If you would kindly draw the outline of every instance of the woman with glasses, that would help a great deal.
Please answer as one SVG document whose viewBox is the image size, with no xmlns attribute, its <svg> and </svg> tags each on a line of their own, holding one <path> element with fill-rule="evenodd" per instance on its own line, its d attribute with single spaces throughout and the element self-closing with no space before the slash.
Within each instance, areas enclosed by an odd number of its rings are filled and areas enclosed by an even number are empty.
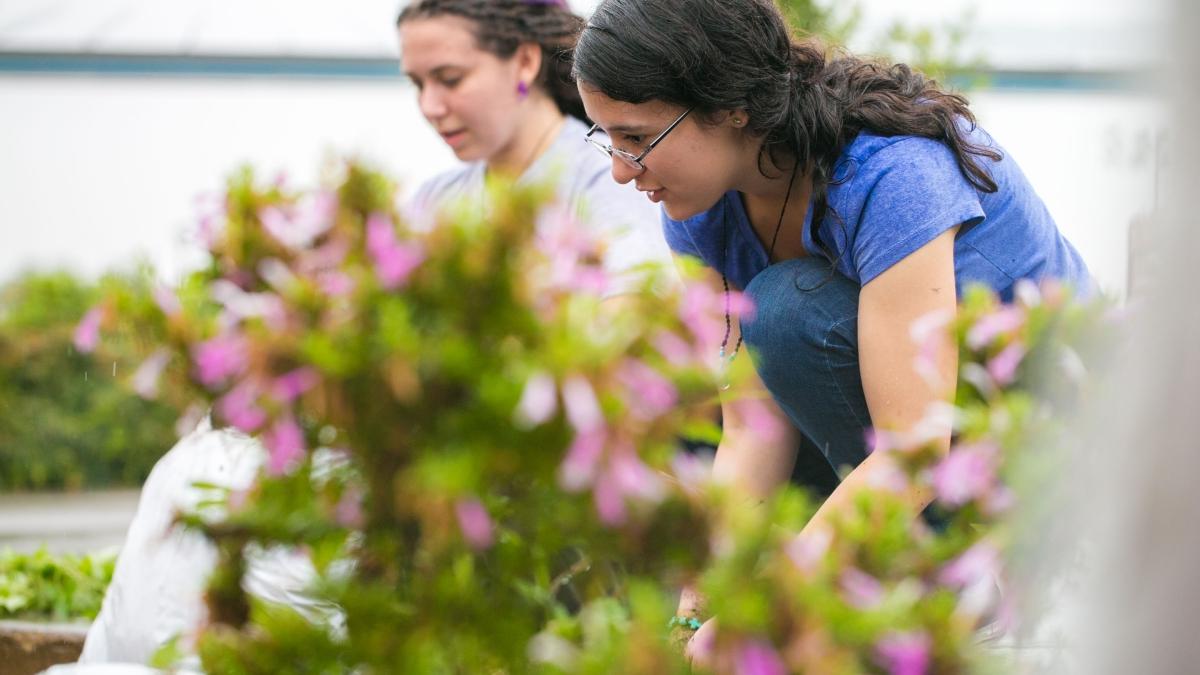
<svg viewBox="0 0 1200 675">
<path fill-rule="evenodd" d="M 855 493 L 887 477 L 886 453 L 867 454 L 867 428 L 908 433 L 939 402 L 953 397 L 957 353 L 948 339 L 937 345 L 932 372 L 917 373 L 918 348 L 910 333 L 917 318 L 955 313 L 958 295 L 968 284 L 983 283 L 1010 300 L 1017 280 L 1058 278 L 1082 290 L 1090 285 L 1088 271 L 1012 158 L 976 122 L 965 101 L 903 65 L 882 65 L 848 55 L 829 57 L 818 44 L 794 41 L 771 0 L 602 0 L 582 33 L 574 53 L 574 70 L 587 114 L 596 123 L 587 137 L 611 159 L 615 181 L 634 184 L 662 207 L 665 237 L 675 253 L 699 257 L 710 270 L 715 291 L 743 290 L 756 308 L 752 321 L 730 316 L 722 352 L 734 358 L 746 344 L 775 420 L 788 433 L 764 434 L 749 425 L 747 404 L 723 404 L 724 433 L 714 462 L 713 473 L 762 498 L 785 481 L 798 461 L 810 470 L 801 482 L 822 484 L 838 470 L 849 469 L 800 536 L 825 539 L 832 514 L 852 504 Z M 930 433 L 944 451 L 950 450 L 950 426 L 944 422 Z M 905 497 L 916 513 L 930 503 L 932 496 L 911 490 Z M 679 612 L 697 614 L 696 597 L 685 593 Z"/>
<path fill-rule="evenodd" d="M 605 262 L 606 271 L 617 276 L 648 261 L 668 263 L 671 255 L 661 236 L 658 212 L 629 186 L 615 184 L 609 177 L 609 162 L 587 150 L 581 139 L 587 128 L 579 95 L 570 76 L 569 53 L 584 22 L 570 11 L 563 0 L 415 0 L 398 17 L 403 70 L 417 88 L 420 112 L 465 165 L 432 179 L 420 188 L 412 201 L 410 213 L 419 220 L 431 217 L 442 204 L 467 202 L 483 205 L 485 178 L 499 176 L 522 183 L 554 182 L 559 200 L 587 224 L 609 239 Z"/>
</svg>

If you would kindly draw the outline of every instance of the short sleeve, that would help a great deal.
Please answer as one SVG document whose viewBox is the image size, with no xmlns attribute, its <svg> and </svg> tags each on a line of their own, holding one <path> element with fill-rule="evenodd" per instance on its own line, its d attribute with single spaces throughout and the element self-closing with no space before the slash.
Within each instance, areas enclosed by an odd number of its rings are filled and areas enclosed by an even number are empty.
<svg viewBox="0 0 1200 675">
<path fill-rule="evenodd" d="M 978 193 L 961 171 L 952 151 L 944 143 L 928 138 L 906 138 L 883 148 L 869 158 L 858 170 L 853 182 L 860 184 L 852 191 L 863 198 L 850 246 L 850 253 L 860 284 L 864 285 L 950 228 L 962 224 L 970 227 L 981 222 L 985 216 Z"/>
</svg>

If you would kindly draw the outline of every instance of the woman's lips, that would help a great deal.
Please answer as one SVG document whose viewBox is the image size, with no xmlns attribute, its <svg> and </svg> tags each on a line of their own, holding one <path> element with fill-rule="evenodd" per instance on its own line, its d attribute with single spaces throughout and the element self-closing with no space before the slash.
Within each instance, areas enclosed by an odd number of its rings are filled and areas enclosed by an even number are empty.
<svg viewBox="0 0 1200 675">
<path fill-rule="evenodd" d="M 644 190 L 647 194 L 650 201 L 657 204 L 661 202 L 666 191 L 665 187 L 653 190 Z"/>
<path fill-rule="evenodd" d="M 466 137 L 466 129 L 460 129 L 448 132 L 441 132 L 440 135 L 446 143 L 452 147 L 455 147 L 461 144 Z"/>
</svg>

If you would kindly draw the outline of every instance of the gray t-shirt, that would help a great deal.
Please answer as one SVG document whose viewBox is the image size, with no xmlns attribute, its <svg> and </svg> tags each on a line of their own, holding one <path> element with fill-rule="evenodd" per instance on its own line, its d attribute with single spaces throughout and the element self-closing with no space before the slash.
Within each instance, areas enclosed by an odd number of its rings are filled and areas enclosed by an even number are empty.
<svg viewBox="0 0 1200 675">
<path fill-rule="evenodd" d="M 662 234 L 659 209 L 630 184 L 620 185 L 611 177 L 611 162 L 584 141 L 587 128 L 579 119 L 568 116 L 552 144 L 518 179 L 518 184 L 553 183 L 556 187 L 557 199 L 586 225 L 606 240 L 605 270 L 614 277 L 614 292 L 624 291 L 635 278 L 629 270 L 649 262 L 661 263 L 673 275 L 670 251 Z M 410 218 L 427 223 L 442 205 L 454 203 L 460 206 L 472 200 L 484 208 L 485 163 L 477 160 L 433 177 L 419 188 L 406 209 Z"/>
</svg>

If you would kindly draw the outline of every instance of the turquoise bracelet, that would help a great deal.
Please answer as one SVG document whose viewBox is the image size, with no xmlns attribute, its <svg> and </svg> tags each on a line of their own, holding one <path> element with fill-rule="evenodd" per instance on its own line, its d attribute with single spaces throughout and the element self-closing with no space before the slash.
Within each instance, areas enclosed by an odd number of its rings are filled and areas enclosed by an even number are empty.
<svg viewBox="0 0 1200 675">
<path fill-rule="evenodd" d="M 702 625 L 701 621 L 694 617 L 674 616 L 667 623 L 668 628 L 679 626 L 695 631 L 699 629 Z"/>
</svg>

